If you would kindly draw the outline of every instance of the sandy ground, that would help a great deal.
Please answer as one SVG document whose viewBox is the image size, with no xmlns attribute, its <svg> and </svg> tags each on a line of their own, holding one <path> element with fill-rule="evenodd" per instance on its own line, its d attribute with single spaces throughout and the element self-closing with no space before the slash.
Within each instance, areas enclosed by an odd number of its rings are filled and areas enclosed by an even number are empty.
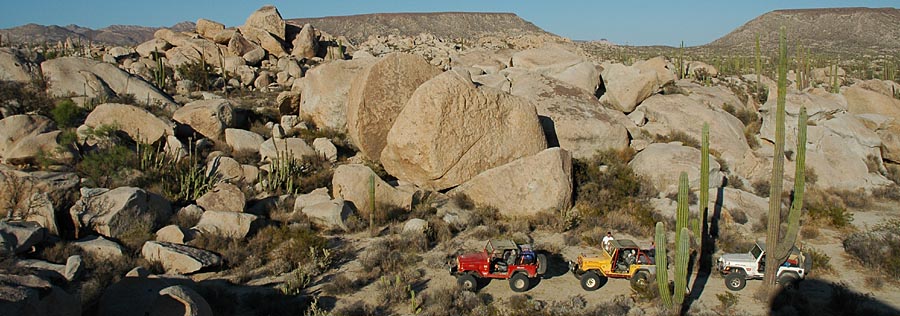
<svg viewBox="0 0 900 316">
<path fill-rule="evenodd" d="M 819 238 L 805 241 L 808 245 L 828 254 L 835 272 L 814 276 L 811 281 L 801 283 L 802 291 L 813 297 L 827 298 L 830 291 L 829 283 L 843 282 L 852 290 L 866 294 L 895 309 L 900 310 L 900 291 L 896 291 L 898 284 L 887 282 L 882 289 L 870 289 L 865 280 L 869 272 L 845 254 L 841 242 L 844 237 L 855 229 L 862 230 L 892 218 L 900 218 L 900 212 L 894 211 L 895 206 L 879 204 L 868 210 L 854 213 L 853 228 L 844 230 L 822 229 Z M 634 295 L 627 279 L 611 279 L 597 291 L 589 292 L 582 289 L 578 280 L 568 272 L 565 260 L 572 260 L 583 252 L 597 252 L 595 248 L 583 246 L 565 247 L 560 234 L 539 231 L 532 235 L 539 249 L 559 249 L 559 255 L 552 259 L 549 273 L 524 294 L 534 299 L 550 302 L 555 301 L 567 301 L 571 296 L 580 295 L 592 303 L 606 302 L 620 295 L 629 296 Z M 455 286 L 457 280 L 444 269 L 436 267 L 433 263 L 438 262 L 451 253 L 450 249 L 462 249 L 468 251 L 476 251 L 482 248 L 484 241 L 465 237 L 466 233 L 456 238 L 448 245 L 439 249 L 434 249 L 424 254 L 422 268 L 425 273 L 425 283 L 419 290 L 424 291 Z M 708 310 L 720 304 L 716 295 L 727 292 L 723 278 L 715 273 L 707 277 L 693 278 L 691 282 L 705 283 L 700 291 L 691 294 L 694 310 Z M 732 293 L 739 297 L 742 312 L 751 315 L 766 315 L 769 307 L 758 302 L 752 297 L 762 282 L 758 280 L 750 280 L 742 291 Z M 372 283 L 354 293 L 334 298 L 332 306 L 338 307 L 360 301 L 377 306 L 376 284 Z M 504 302 L 517 293 L 511 291 L 506 280 L 493 280 L 478 291 L 492 295 L 495 302 Z M 375 240 L 363 233 L 343 237 L 346 245 L 353 245 L 350 250 L 360 253 Z M 323 278 L 326 280 L 339 273 L 355 276 L 362 268 L 358 259 L 344 263 Z M 650 237 L 616 236 L 634 240 L 640 245 L 649 246 Z M 307 290 L 310 294 L 317 292 L 323 284 L 318 284 Z M 642 308 L 653 308 L 651 303 L 643 303 Z"/>
</svg>

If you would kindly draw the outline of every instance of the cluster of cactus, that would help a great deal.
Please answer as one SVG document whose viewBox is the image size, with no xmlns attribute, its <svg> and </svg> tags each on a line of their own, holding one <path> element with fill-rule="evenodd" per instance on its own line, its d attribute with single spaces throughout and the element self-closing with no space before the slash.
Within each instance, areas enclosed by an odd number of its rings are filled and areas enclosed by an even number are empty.
<svg viewBox="0 0 900 316">
<path fill-rule="evenodd" d="M 798 120 L 798 133 L 797 148 L 795 160 L 796 166 L 794 194 L 788 218 L 788 225 L 786 235 L 781 239 L 780 232 L 782 223 L 781 214 L 781 196 L 783 184 L 784 147 L 785 133 L 785 109 L 787 80 L 786 76 L 787 68 L 787 52 L 785 41 L 784 29 L 782 27 L 779 48 L 778 83 L 778 91 L 776 107 L 775 138 L 773 163 L 770 187 L 767 234 L 766 236 L 768 257 L 771 262 L 782 262 L 794 246 L 799 228 L 799 220 L 802 207 L 805 184 L 805 174 L 806 124 L 807 116 L 805 108 L 801 108 Z M 775 285 L 776 275 L 779 264 L 770 264 L 765 267 L 764 286 L 771 291 Z"/>
<path fill-rule="evenodd" d="M 890 61 L 885 61 L 885 62 L 882 69 L 881 75 L 882 75 L 881 79 L 884 80 L 895 80 L 896 78 L 896 64 Z"/>
<path fill-rule="evenodd" d="M 810 78 L 811 68 L 809 60 L 809 51 L 804 51 L 803 47 L 799 43 L 797 46 L 797 53 L 800 55 L 797 61 L 797 68 L 795 71 L 795 81 L 797 85 L 798 89 L 803 90 L 811 85 Z"/>
<path fill-rule="evenodd" d="M 688 177 L 686 172 L 681 172 L 679 179 L 678 204 L 676 218 L 676 234 L 674 288 L 672 295 L 669 294 L 668 285 L 667 265 L 666 254 L 666 234 L 664 225 L 661 221 L 657 223 L 655 241 L 657 245 L 656 249 L 657 281 L 662 301 L 666 308 L 672 308 L 674 302 L 674 306 L 681 306 L 684 302 L 689 277 L 688 270 L 688 260 L 691 252 L 690 245 L 690 237 L 691 233 L 687 226 L 689 216 L 688 197 L 689 192 Z M 699 220 L 695 219 L 697 224 L 699 228 Z"/>
<path fill-rule="evenodd" d="M 292 152 L 288 150 L 282 151 L 278 149 L 277 142 L 275 142 L 276 153 L 276 157 L 272 159 L 269 170 L 264 176 L 261 173 L 257 178 L 264 191 L 269 192 L 283 194 L 294 194 L 299 193 L 300 185 L 299 175 L 306 173 L 307 167 L 303 162 L 293 156 Z"/>
<path fill-rule="evenodd" d="M 675 58 L 676 78 L 680 80 L 684 78 L 686 73 L 686 66 L 684 58 L 684 42 L 682 41 L 676 58 Z"/>
</svg>

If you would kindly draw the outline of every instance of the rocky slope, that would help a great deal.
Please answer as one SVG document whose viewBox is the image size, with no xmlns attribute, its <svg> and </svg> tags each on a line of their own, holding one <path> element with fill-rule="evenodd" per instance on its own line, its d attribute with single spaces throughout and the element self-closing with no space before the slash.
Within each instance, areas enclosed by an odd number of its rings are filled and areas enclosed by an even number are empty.
<svg viewBox="0 0 900 316">
<path fill-rule="evenodd" d="M 63 42 L 70 38 L 74 41 L 90 42 L 89 41 L 106 44 L 127 46 L 136 45 L 153 38 L 153 33 L 162 28 L 131 25 L 113 25 L 96 30 L 75 25 L 59 26 L 55 25 L 43 26 L 34 23 L 0 30 L 4 43 L 50 43 Z M 195 29 L 194 22 L 182 22 L 168 28 L 177 31 L 187 31 Z"/>
<path fill-rule="evenodd" d="M 763 47 L 777 47 L 777 39 L 779 27 L 784 26 L 791 42 L 799 40 L 802 45 L 819 54 L 823 53 L 852 54 L 868 52 L 879 52 L 895 54 L 900 47 L 900 9 L 892 8 L 830 8 L 822 9 L 778 10 L 764 14 L 750 21 L 726 35 L 706 45 L 707 48 L 722 49 L 728 51 L 738 50 L 743 51 L 752 51 L 758 33 Z"/>
<path fill-rule="evenodd" d="M 301 25 L 309 23 L 329 33 L 336 35 L 343 35 L 355 43 L 363 42 L 373 35 L 382 35 L 415 36 L 421 33 L 427 33 L 432 34 L 439 38 L 475 40 L 486 34 L 511 37 L 525 34 L 552 35 L 533 24 L 512 13 L 481 13 L 459 12 L 443 12 L 441 13 L 386 13 L 310 18 L 289 19 L 287 22 Z"/>
</svg>

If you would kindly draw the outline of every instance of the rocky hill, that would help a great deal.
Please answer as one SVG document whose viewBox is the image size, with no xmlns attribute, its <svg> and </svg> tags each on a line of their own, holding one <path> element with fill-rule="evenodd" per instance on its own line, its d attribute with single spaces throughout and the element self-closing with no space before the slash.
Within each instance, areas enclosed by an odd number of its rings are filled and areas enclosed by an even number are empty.
<svg viewBox="0 0 900 316">
<path fill-rule="evenodd" d="M 310 18 L 290 19 L 286 22 L 301 25 L 309 23 L 317 28 L 337 36 L 343 35 L 355 43 L 364 42 L 370 35 L 383 35 L 415 36 L 421 33 L 429 33 L 441 38 L 474 40 L 484 35 L 497 35 L 516 36 L 526 34 L 553 35 L 512 13 L 482 13 L 460 12 L 443 12 L 441 13 L 386 13 Z"/>
<path fill-rule="evenodd" d="M 820 9 L 777 10 L 761 15 L 722 37 L 704 46 L 729 51 L 751 51 L 755 44 L 755 36 L 759 33 L 763 47 L 777 47 L 778 30 L 781 26 L 785 26 L 789 41 L 799 40 L 805 46 L 819 53 L 843 54 L 878 53 L 896 54 L 900 46 L 900 9 L 892 8 L 829 8 Z"/>
<path fill-rule="evenodd" d="M 151 39 L 159 27 L 150 27 L 130 25 L 113 25 L 96 30 L 72 24 L 65 26 L 50 25 L 46 26 L 33 23 L 6 29 L 0 30 L 4 44 L 10 42 L 17 43 L 56 43 L 67 39 L 87 41 L 115 45 L 136 45 Z M 191 22 L 181 22 L 168 28 L 177 31 L 192 31 L 196 26 Z"/>
</svg>

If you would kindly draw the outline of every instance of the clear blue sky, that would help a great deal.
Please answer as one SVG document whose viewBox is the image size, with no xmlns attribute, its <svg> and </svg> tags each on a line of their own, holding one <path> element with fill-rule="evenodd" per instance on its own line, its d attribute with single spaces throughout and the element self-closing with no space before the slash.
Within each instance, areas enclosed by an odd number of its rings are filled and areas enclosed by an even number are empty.
<svg viewBox="0 0 900 316">
<path fill-rule="evenodd" d="M 857 6 L 872 7 L 899 7 L 900 0 L 859 0 L 855 1 L 809 0 L 700 0 L 664 1 L 660 0 L 614 1 L 590 0 L 567 1 L 551 0 L 461 0 L 439 1 L 413 0 L 296 0 L 292 1 L 214 0 L 141 0 L 109 1 L 87 0 L 4 0 L 0 12 L 0 29 L 29 23 L 65 25 L 72 24 L 94 28 L 99 28 L 114 24 L 129 24 L 149 26 L 168 26 L 183 21 L 195 21 L 199 18 L 207 18 L 224 23 L 229 26 L 240 25 L 252 11 L 265 4 L 275 4 L 284 18 L 329 16 L 384 12 L 436 12 L 443 11 L 512 12 L 550 32 L 574 39 L 585 40 L 608 39 L 619 44 L 642 45 L 677 45 L 683 40 L 687 46 L 705 44 L 727 33 L 758 15 L 777 9 Z"/>
</svg>

